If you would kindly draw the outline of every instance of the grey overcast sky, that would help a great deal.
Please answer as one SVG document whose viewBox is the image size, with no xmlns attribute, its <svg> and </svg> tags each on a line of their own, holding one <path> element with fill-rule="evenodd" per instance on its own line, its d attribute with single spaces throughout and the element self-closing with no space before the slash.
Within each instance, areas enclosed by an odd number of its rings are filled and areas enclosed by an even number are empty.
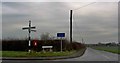
<svg viewBox="0 0 120 63">
<path fill-rule="evenodd" d="M 75 9 L 90 3 L 91 2 L 3 2 L 2 5 L 2 37 L 5 38 L 18 38 L 22 39 L 26 37 L 28 33 L 27 30 L 25 31 L 22 30 L 22 27 L 28 26 L 28 21 L 31 20 L 32 22 L 32 26 L 36 26 L 37 31 L 36 33 L 34 32 L 31 34 L 33 38 L 40 38 L 40 36 L 41 34 L 46 32 L 50 33 L 51 36 L 56 36 L 56 33 L 59 32 L 65 32 L 66 34 L 66 38 L 69 39 L 69 10 L 71 9 Z M 81 41 L 82 37 L 86 43 L 90 43 L 107 42 L 117 42 L 118 40 L 118 3 L 116 2 L 97 2 L 95 3 L 90 5 L 86 7 L 82 8 L 78 10 L 74 10 L 73 13 L 73 40 L 76 41 Z"/>
</svg>

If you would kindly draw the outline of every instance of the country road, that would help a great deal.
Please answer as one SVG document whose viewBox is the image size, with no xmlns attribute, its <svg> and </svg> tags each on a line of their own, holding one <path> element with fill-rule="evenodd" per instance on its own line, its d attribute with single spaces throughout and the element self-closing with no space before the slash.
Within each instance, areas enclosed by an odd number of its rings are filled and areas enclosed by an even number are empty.
<svg viewBox="0 0 120 63">
<path fill-rule="evenodd" d="M 69 59 L 55 60 L 56 61 L 118 61 L 118 54 L 115 54 L 103 51 L 97 50 L 91 48 L 87 48 L 87 49 L 83 56 L 76 58 Z"/>
<path fill-rule="evenodd" d="M 48 61 L 58 61 L 56 62 L 61 61 L 118 61 L 118 54 L 111 53 L 103 51 L 97 50 L 91 48 L 87 48 L 83 56 L 75 58 L 66 59 L 54 60 L 47 60 Z M 36 62 L 37 63 L 38 63 L 42 61 L 42 60 L 3 60 L 3 63 L 11 62 L 11 63 L 15 62 L 13 63 L 20 62 L 20 63 L 24 62 L 27 63 L 25 62 L 30 63 Z M 53 63 L 55 62 L 50 62 Z M 46 60 L 44 60 L 45 62 Z M 46 62 L 46 63 L 47 63 L 48 62 Z"/>
</svg>

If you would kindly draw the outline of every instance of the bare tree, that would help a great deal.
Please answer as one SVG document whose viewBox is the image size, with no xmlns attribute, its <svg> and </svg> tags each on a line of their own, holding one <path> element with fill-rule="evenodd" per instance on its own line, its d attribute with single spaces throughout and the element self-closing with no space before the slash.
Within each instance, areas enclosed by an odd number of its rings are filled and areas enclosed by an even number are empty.
<svg viewBox="0 0 120 63">
<path fill-rule="evenodd" d="M 49 40 L 50 38 L 49 34 L 51 33 L 45 32 L 47 33 L 43 33 L 41 36 L 41 40 Z"/>
</svg>

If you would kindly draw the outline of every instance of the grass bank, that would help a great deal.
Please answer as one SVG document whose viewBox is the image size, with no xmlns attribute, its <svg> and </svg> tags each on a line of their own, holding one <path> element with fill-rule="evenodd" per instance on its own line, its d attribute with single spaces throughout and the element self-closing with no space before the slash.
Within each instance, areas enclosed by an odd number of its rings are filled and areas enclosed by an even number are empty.
<svg viewBox="0 0 120 63">
<path fill-rule="evenodd" d="M 110 47 L 106 46 L 95 46 L 91 48 L 99 50 L 101 50 L 114 53 L 119 54 L 120 54 L 120 48 L 119 50 L 118 46 L 108 46 Z"/>
<path fill-rule="evenodd" d="M 2 57 L 2 51 L 0 51 L 0 57 Z"/>
<path fill-rule="evenodd" d="M 31 52 L 31 53 L 20 51 L 2 51 L 2 56 L 5 57 L 45 57 L 58 56 L 68 56 L 73 54 L 77 51 L 71 51 L 57 52 L 44 52 L 46 53 L 40 52 Z"/>
</svg>

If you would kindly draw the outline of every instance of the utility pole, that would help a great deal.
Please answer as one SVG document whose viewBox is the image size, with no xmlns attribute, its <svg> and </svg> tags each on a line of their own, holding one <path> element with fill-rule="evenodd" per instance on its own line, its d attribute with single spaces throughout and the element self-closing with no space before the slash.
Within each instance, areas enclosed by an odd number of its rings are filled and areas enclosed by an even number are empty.
<svg viewBox="0 0 120 63">
<path fill-rule="evenodd" d="M 70 43 L 72 43 L 72 10 L 70 10 Z"/>
<path fill-rule="evenodd" d="M 29 48 L 28 52 L 31 52 L 31 35 L 30 37 L 31 31 L 35 31 L 34 32 L 37 30 L 31 30 L 37 28 L 35 27 L 31 27 L 31 21 L 29 19 L 29 27 L 25 27 L 21 29 L 26 30 L 27 28 L 29 33 L 28 33 L 29 45 L 28 43 Z"/>
</svg>

